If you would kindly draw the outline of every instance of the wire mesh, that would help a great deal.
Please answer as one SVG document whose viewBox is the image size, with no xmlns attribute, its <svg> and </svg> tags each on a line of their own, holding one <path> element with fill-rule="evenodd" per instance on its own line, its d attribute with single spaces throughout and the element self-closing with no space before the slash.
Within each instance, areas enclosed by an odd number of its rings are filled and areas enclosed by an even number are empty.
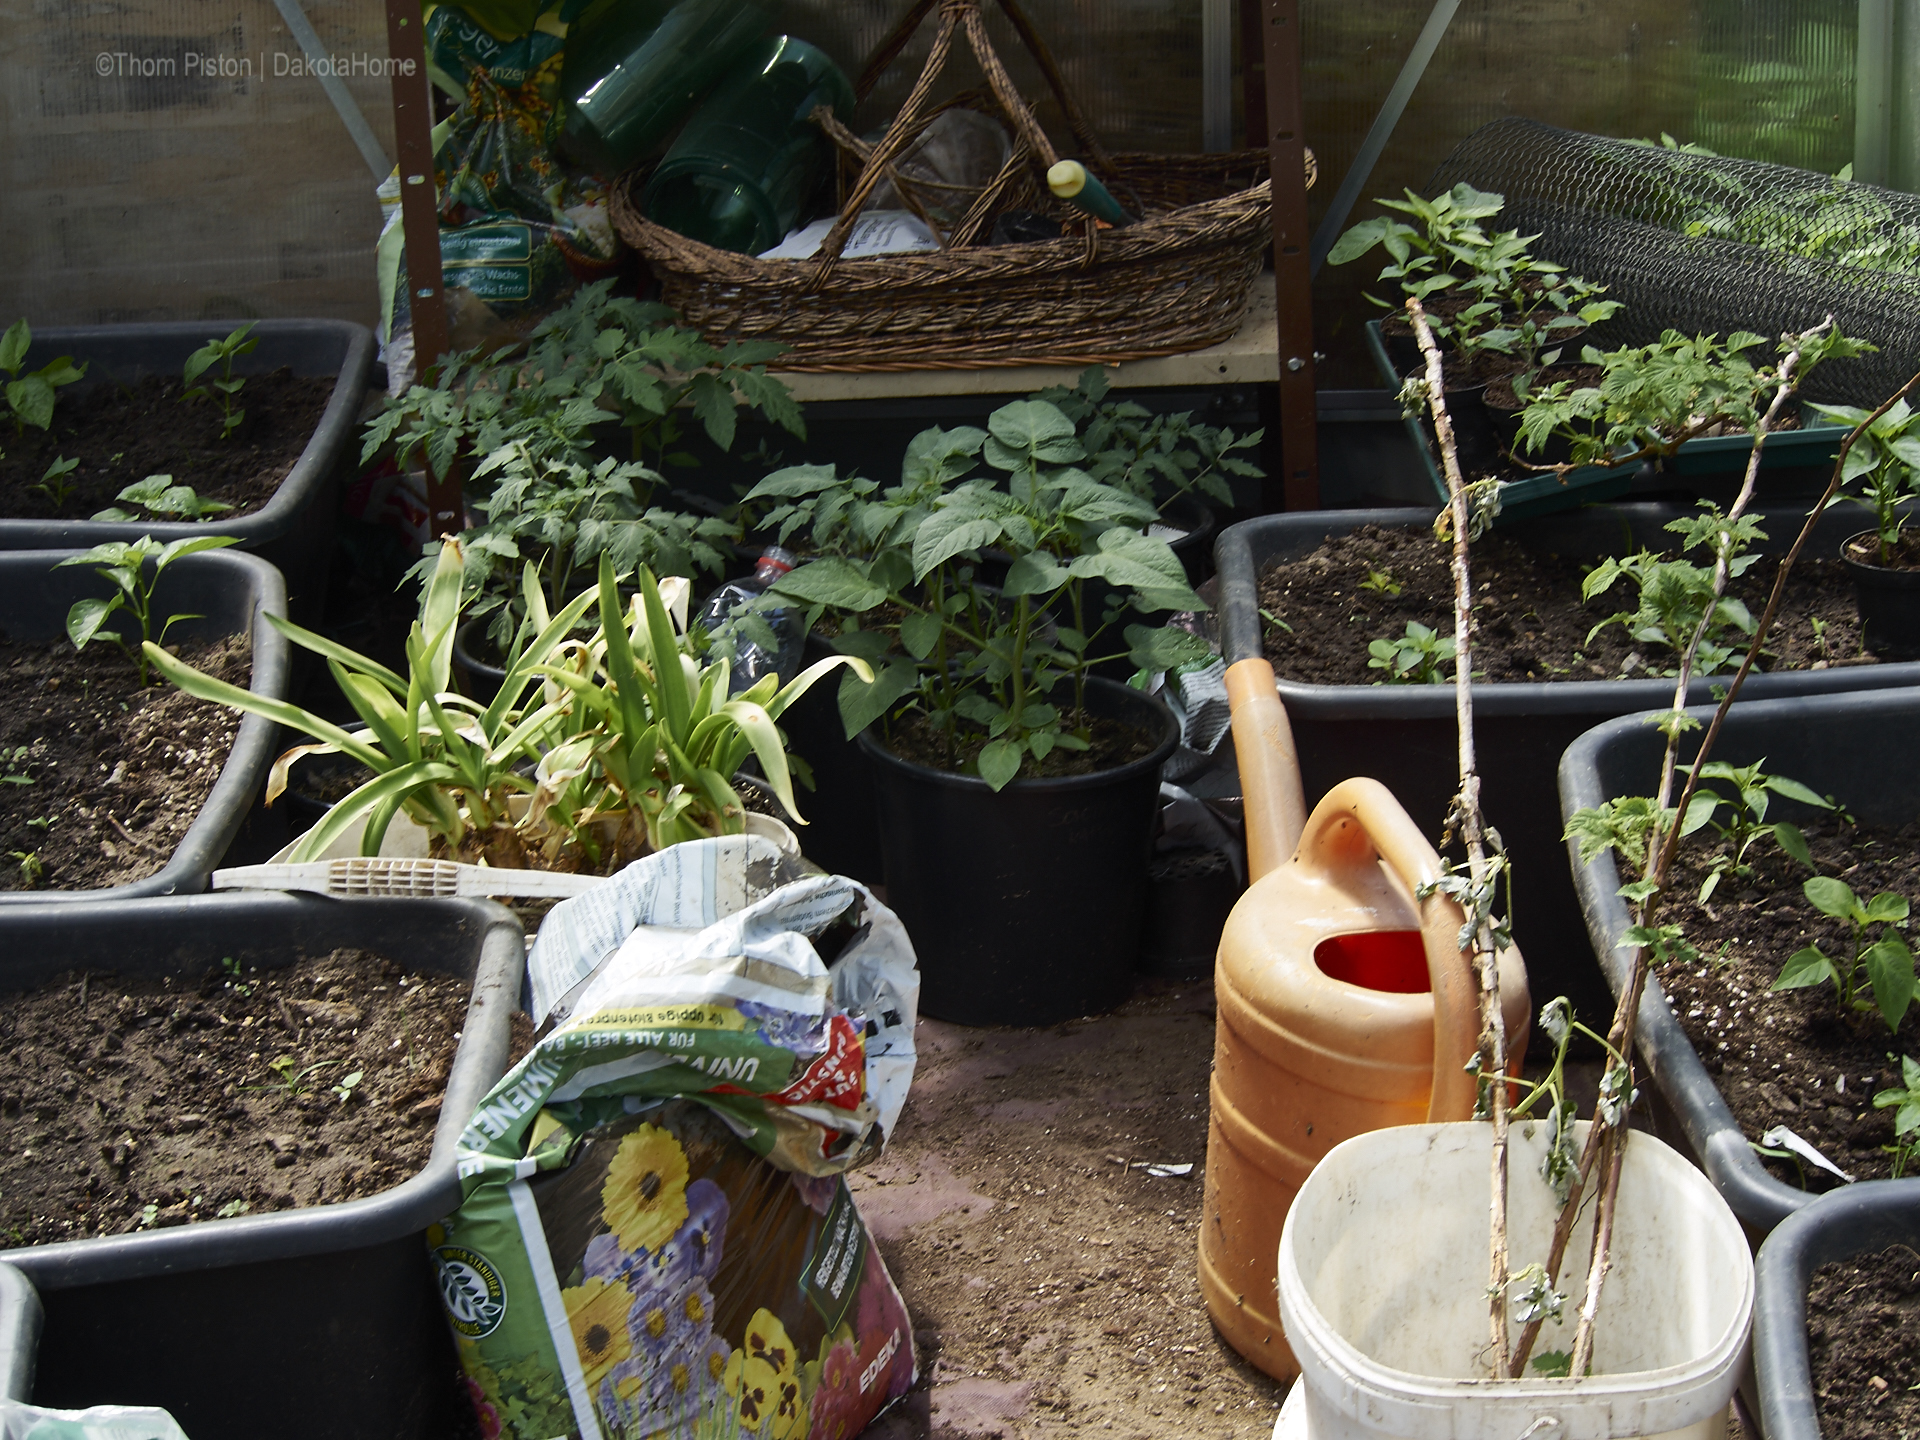
<svg viewBox="0 0 1920 1440">
<path fill-rule="evenodd" d="M 1481 127 L 1459 145 L 1434 174 L 1430 194 L 1462 182 L 1506 197 L 1499 224 L 1539 236 L 1533 250 L 1600 284 L 1625 308 L 1589 338 L 1600 346 L 1648 343 L 1668 327 L 1692 334 L 1748 330 L 1771 337 L 1805 330 L 1831 314 L 1844 333 L 1875 342 L 1878 353 L 1826 365 L 1809 377 L 1806 398 L 1834 403 L 1876 405 L 1920 368 L 1920 197 L 1783 166 L 1592 136 L 1509 116 Z"/>
</svg>

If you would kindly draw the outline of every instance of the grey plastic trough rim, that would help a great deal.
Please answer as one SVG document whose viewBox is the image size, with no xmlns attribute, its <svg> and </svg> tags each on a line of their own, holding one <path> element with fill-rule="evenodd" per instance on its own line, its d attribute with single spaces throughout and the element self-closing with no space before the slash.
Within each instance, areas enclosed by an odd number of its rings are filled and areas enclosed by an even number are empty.
<svg viewBox="0 0 1920 1440">
<path fill-rule="evenodd" d="M 1757 1256 L 1753 1344 L 1754 1369 L 1760 1395 L 1762 1431 L 1767 1440 L 1819 1440 L 1821 1430 L 1812 1381 L 1806 1317 L 1807 1294 L 1813 1272 L 1822 1265 L 1902 1244 L 1920 1248 L 1920 1179 L 1866 1181 L 1825 1194 L 1782 1221 L 1763 1244 Z"/>
<path fill-rule="evenodd" d="M 1764 1235 L 1818 1198 L 1770 1176 L 1754 1154 L 1745 1135 L 1671 1009 L 1656 976 L 1648 976 L 1636 1022 L 1636 1046 L 1673 1109 L 1696 1156 L 1735 1216 Z M 1626 982 L 1625 953 L 1616 945 L 1632 921 L 1617 891 L 1622 880 L 1611 853 L 1580 864 L 1577 840 L 1568 840 L 1569 862 L 1595 954 L 1616 995 Z M 1564 753 L 1558 770 L 1562 817 L 1609 800 L 1598 780 L 1597 752 L 1617 735 L 1646 732 L 1656 710 L 1611 720 L 1585 733 Z M 1909 687 L 1737 703 L 1731 713 L 1751 721 L 1799 719 L 1803 725 L 1817 725 L 1821 709 L 1836 706 L 1911 712 L 1914 691 Z M 1703 727 L 1710 722 L 1714 707 L 1696 706 L 1687 711 Z"/>
<path fill-rule="evenodd" d="M 38 1345 L 43 1326 L 44 1312 L 37 1292 L 25 1275 L 13 1265 L 0 1261 L 0 1400 L 26 1401 L 30 1398 L 36 1366 Z"/>
<path fill-rule="evenodd" d="M 200 811 L 165 866 L 152 875 L 119 886 L 96 890 L 0 891 L 0 910 L 36 904 L 113 901 L 203 891 L 247 816 L 277 752 L 279 727 L 262 716 L 243 715 L 225 765 Z M 287 616 L 285 581 L 278 569 L 257 557 L 230 549 L 187 555 L 168 570 L 226 572 L 252 592 L 251 633 L 253 656 L 248 688 L 255 694 L 284 699 L 290 683 L 290 644 L 284 636 L 261 617 L 268 614 Z M 49 570 L 76 551 L 0 551 L 0 572 L 39 565 Z"/>
<path fill-rule="evenodd" d="M 87 548 L 110 541 L 130 541 L 143 533 L 163 542 L 208 533 L 237 536 L 244 548 L 254 549 L 287 533 L 352 445 L 375 353 L 375 339 L 367 327 L 345 320 L 299 319 L 257 321 L 253 334 L 292 345 L 304 340 L 332 340 L 344 347 L 335 386 L 319 422 L 298 460 L 264 507 L 243 516 L 199 522 L 118 522 L 0 518 L 0 549 Z M 224 322 L 189 321 L 100 326 L 52 327 L 35 332 L 28 360 L 48 358 L 88 341 L 123 340 L 179 343 L 181 359 L 231 326 Z M 251 374 L 246 359 L 235 368 Z"/>
<path fill-rule="evenodd" d="M 406 908 L 416 915 L 429 906 L 480 926 L 469 1006 L 444 1094 L 430 1159 L 419 1173 L 385 1192 L 361 1199 L 135 1233 L 32 1246 L 0 1253 L 41 1290 L 69 1289 L 162 1275 L 363 1249 L 418 1233 L 457 1210 L 463 1195 L 455 1156 L 459 1137 L 480 1102 L 508 1068 L 512 1013 L 521 1000 L 525 974 L 525 936 L 511 912 L 494 902 L 468 899 L 343 900 L 278 892 L 224 892 L 203 896 L 150 898 L 112 907 L 112 923 L 129 925 L 147 917 L 180 925 L 204 921 L 218 906 L 243 915 L 259 913 L 261 933 L 296 943 L 310 921 L 331 906 Z M 75 921 L 76 912 L 64 906 L 13 910 L 0 917 L 0 939 L 18 939 L 24 931 L 52 945 L 62 923 Z"/>
</svg>

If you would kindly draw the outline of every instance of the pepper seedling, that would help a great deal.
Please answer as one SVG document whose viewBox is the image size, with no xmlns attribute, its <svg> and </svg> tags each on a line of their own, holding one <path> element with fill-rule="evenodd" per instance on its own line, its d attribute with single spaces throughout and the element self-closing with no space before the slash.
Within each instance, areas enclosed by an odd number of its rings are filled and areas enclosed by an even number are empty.
<svg viewBox="0 0 1920 1440">
<path fill-rule="evenodd" d="M 66 620 L 67 634 L 78 652 L 97 639 L 108 639 L 119 645 L 137 667 L 141 688 L 149 684 L 148 659 L 141 647 L 151 640 L 162 645 L 170 626 L 184 620 L 204 618 L 196 614 L 173 614 L 163 622 L 156 641 L 152 628 L 152 595 L 162 572 L 173 562 L 186 556 L 239 543 L 234 536 L 199 536 L 173 541 L 163 545 L 144 535 L 133 542 L 108 542 L 57 563 L 56 568 L 79 565 L 94 565 L 96 574 L 112 582 L 116 592 L 108 598 L 86 597 L 73 603 Z M 140 633 L 137 642 L 102 627 L 113 614 L 124 609 L 138 622 Z"/>
<path fill-rule="evenodd" d="M 0 367 L 9 376 L 3 392 L 17 438 L 27 424 L 43 430 L 49 429 L 54 413 L 57 389 L 81 380 L 86 372 L 86 363 L 75 366 L 68 356 L 57 357 L 36 370 L 22 374 L 26 356 L 31 344 L 31 329 L 24 317 L 9 327 L 0 340 Z"/>
<path fill-rule="evenodd" d="M 193 521 L 207 519 L 235 508 L 229 504 L 199 497 L 192 487 L 174 484 L 170 474 L 154 474 L 130 485 L 118 492 L 116 499 L 146 513 L 140 514 L 115 506 L 98 512 L 90 518 L 95 521 L 134 522 L 150 519 L 179 519 Z"/>
<path fill-rule="evenodd" d="M 1895 927 L 1909 920 L 1909 901 L 1893 892 L 1880 892 L 1864 903 L 1845 882 L 1833 877 L 1816 875 L 1803 882 L 1805 898 L 1823 913 L 1849 924 L 1851 956 L 1843 960 L 1830 957 L 1814 944 L 1791 955 L 1771 989 L 1775 992 L 1832 982 L 1842 1009 L 1864 1012 L 1876 1008 L 1891 1030 L 1897 1030 L 1916 990 L 1914 957 Z M 1869 945 L 1866 939 L 1871 926 L 1882 926 L 1880 937 Z"/>
<path fill-rule="evenodd" d="M 230 333 L 224 340 L 211 340 L 189 356 L 183 368 L 183 400 L 219 398 L 223 408 L 221 439 L 226 440 L 244 422 L 245 411 L 234 402 L 244 384 L 244 378 L 233 375 L 233 360 L 256 350 L 260 337 L 249 335 L 254 323 L 249 322 Z M 219 376 L 198 385 L 194 383 L 217 364 L 220 368 Z"/>
</svg>

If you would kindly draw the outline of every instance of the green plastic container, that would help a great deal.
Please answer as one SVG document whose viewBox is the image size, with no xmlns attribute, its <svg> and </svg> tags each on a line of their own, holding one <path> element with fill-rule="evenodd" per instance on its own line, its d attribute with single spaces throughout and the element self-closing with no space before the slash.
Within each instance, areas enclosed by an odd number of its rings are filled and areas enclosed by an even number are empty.
<svg viewBox="0 0 1920 1440">
<path fill-rule="evenodd" d="M 831 142 L 808 117 L 818 105 L 828 105 L 843 122 L 851 118 L 856 100 L 847 78 L 826 54 L 803 40 L 783 35 L 763 45 L 701 105 L 659 165 L 647 186 L 642 206 L 649 220 L 719 249 L 755 255 L 780 243 L 823 180 L 832 156 Z"/>
<path fill-rule="evenodd" d="M 570 26 L 560 85 L 569 109 L 560 145 L 572 159 L 610 178 L 645 160 L 713 87 L 738 69 L 762 43 L 772 23 L 773 7 L 767 0 L 597 0 Z"/>
<path fill-rule="evenodd" d="M 1546 473 L 1506 484 L 1501 492 L 1502 509 L 1496 524 L 1625 497 L 1634 479 L 1632 469 L 1589 466 L 1568 472 L 1564 483 Z M 1771 434 L 1762 455 L 1761 470 L 1818 465 L 1832 461 L 1847 431 L 1843 426 L 1805 422 L 1800 429 Z M 1744 471 L 1753 444 L 1745 434 L 1687 440 L 1666 462 L 1667 472 L 1683 476 L 1720 475 Z M 1446 483 L 1424 425 L 1411 416 L 1405 422 L 1441 504 L 1449 502 Z M 1402 382 L 1386 350 L 1379 320 L 1366 323 L 1366 346 L 1384 383 L 1397 392 Z"/>
</svg>

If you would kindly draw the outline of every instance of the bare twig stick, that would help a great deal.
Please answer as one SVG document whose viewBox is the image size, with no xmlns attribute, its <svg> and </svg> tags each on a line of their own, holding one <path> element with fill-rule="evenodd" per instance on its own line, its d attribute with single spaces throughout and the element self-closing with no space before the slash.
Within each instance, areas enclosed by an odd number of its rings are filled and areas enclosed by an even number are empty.
<svg viewBox="0 0 1920 1440">
<path fill-rule="evenodd" d="M 1451 518 L 1454 595 L 1455 687 L 1460 785 L 1453 809 L 1468 856 L 1470 878 L 1476 895 L 1495 885 L 1497 877 L 1486 853 L 1474 740 L 1471 679 L 1472 600 L 1469 555 L 1471 516 L 1450 419 L 1445 405 L 1443 360 L 1418 297 L 1408 297 L 1407 311 L 1425 359 L 1428 398 L 1448 485 Z M 1507 1214 L 1508 1130 L 1507 1057 L 1496 945 L 1481 910 L 1470 911 L 1472 956 L 1480 981 L 1481 1033 L 1481 1074 L 1493 1081 L 1487 1088 L 1493 1126 L 1490 1187 L 1489 1300 L 1490 1369 L 1496 1377 L 1507 1375 L 1509 1360 L 1506 1296 L 1510 1272 Z"/>
</svg>

